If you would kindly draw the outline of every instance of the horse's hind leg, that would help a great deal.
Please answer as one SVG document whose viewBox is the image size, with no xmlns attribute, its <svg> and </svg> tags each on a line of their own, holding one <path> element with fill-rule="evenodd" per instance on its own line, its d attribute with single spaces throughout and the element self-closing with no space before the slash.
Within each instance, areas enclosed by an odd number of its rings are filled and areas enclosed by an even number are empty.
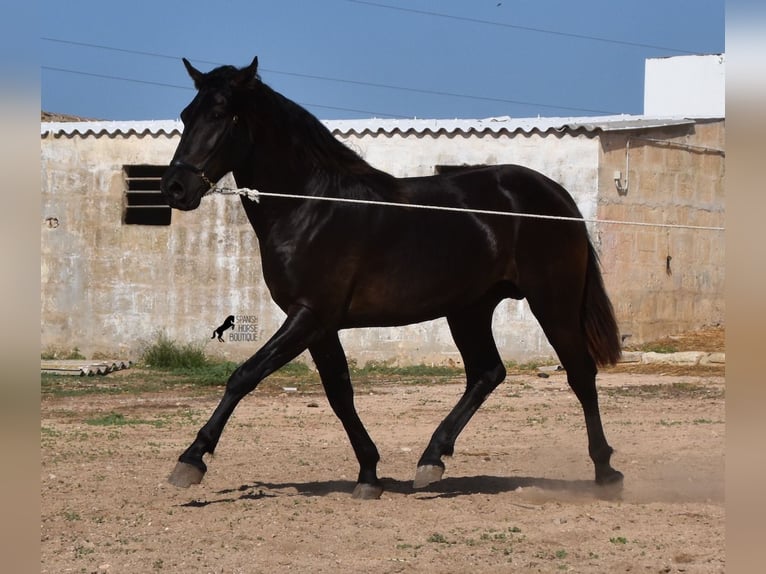
<svg viewBox="0 0 766 574">
<path fill-rule="evenodd" d="M 375 471 L 380 457 L 376 447 L 359 418 L 354 405 L 353 394 L 347 361 L 337 334 L 333 334 L 312 345 L 309 349 L 317 367 L 329 402 L 333 410 L 344 426 L 360 466 L 357 484 L 351 496 L 361 499 L 376 499 L 381 496 L 383 489 Z"/>
<path fill-rule="evenodd" d="M 447 317 L 452 334 L 464 362 L 467 379 L 466 390 L 453 409 L 437 428 L 419 461 L 413 487 L 421 488 L 441 479 L 445 467 L 441 457 L 453 455 L 455 442 L 459 434 L 489 395 L 505 379 L 506 371 L 498 352 L 491 330 L 492 316 L 495 305 L 495 301 L 477 307 L 473 307 Z"/>
<path fill-rule="evenodd" d="M 611 467 L 610 461 L 613 450 L 607 442 L 601 421 L 596 384 L 597 367 L 588 350 L 580 316 L 580 300 L 575 291 L 568 293 L 546 293 L 538 291 L 527 298 L 531 309 L 538 320 L 548 340 L 556 352 L 567 374 L 568 383 L 580 402 L 584 413 L 588 439 L 588 450 L 595 467 L 595 481 L 602 485 L 622 482 L 623 474 Z"/>
</svg>

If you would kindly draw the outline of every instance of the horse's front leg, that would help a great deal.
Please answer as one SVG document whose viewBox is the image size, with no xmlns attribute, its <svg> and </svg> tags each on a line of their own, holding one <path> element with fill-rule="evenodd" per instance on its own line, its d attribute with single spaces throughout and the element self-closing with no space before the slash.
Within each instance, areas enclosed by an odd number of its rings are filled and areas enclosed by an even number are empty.
<svg viewBox="0 0 766 574">
<path fill-rule="evenodd" d="M 352 494 L 353 498 L 364 499 L 376 499 L 381 496 L 383 489 L 376 472 L 379 455 L 378 451 L 360 419 L 354 405 L 354 396 L 346 357 L 337 334 L 333 333 L 314 344 L 309 349 L 319 372 L 328 400 L 334 412 L 344 426 L 360 466 L 357 484 Z"/>
<path fill-rule="evenodd" d="M 178 462 L 168 479 L 171 484 L 183 488 L 200 483 L 207 469 L 203 456 L 214 451 L 229 418 L 242 398 L 257 387 L 260 381 L 296 357 L 317 339 L 323 335 L 323 330 L 311 310 L 303 306 L 295 306 L 288 310 L 288 315 L 282 326 L 259 351 L 234 371 L 227 382 L 224 396 L 208 421 L 199 431 L 193 443 L 179 458 Z"/>
</svg>

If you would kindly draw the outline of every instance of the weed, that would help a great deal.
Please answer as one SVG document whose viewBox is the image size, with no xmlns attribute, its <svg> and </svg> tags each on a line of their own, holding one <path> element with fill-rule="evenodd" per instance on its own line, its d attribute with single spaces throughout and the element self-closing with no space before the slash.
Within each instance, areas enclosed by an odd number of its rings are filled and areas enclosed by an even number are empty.
<svg viewBox="0 0 766 574">
<path fill-rule="evenodd" d="M 668 426 L 666 427 L 682 425 L 681 424 L 683 423 L 680 421 L 667 421 L 663 419 L 661 419 L 659 423 L 662 426 Z"/>
<path fill-rule="evenodd" d="M 95 552 L 94 548 L 87 547 L 80 545 L 74 548 L 75 557 L 79 559 L 91 554 Z"/>
<path fill-rule="evenodd" d="M 350 367 L 352 377 L 370 377 L 377 376 L 418 377 L 461 376 L 463 372 L 461 368 L 439 365 L 428 365 L 422 364 L 418 365 L 400 366 L 393 365 L 387 362 L 383 362 L 369 361 L 361 368 L 352 363 Z"/>
<path fill-rule="evenodd" d="M 193 368 L 180 368 L 172 369 L 172 374 L 183 377 L 186 383 L 201 386 L 210 386 L 225 385 L 231 375 L 238 366 L 236 363 L 228 361 L 224 362 L 215 362 L 209 361 L 205 366 Z"/>
<path fill-rule="evenodd" d="M 601 392 L 610 396 L 616 396 L 669 399 L 680 398 L 708 398 L 715 399 L 724 397 L 724 391 L 721 389 L 701 384 L 682 382 L 675 382 L 670 384 L 662 384 L 632 385 L 620 387 L 604 387 Z"/>
<path fill-rule="evenodd" d="M 41 360 L 52 360 L 56 359 L 56 353 L 54 349 L 50 348 L 47 349 L 43 351 L 42 351 L 40 356 Z"/>
<path fill-rule="evenodd" d="M 155 343 L 148 346 L 142 354 L 142 361 L 149 366 L 162 369 L 185 369 L 205 367 L 210 363 L 204 352 L 204 345 L 192 343 L 180 344 L 169 338 L 164 332 L 160 332 Z"/>
<path fill-rule="evenodd" d="M 311 370 L 308 365 L 302 362 L 298 361 L 292 361 L 279 369 L 279 374 L 287 376 L 306 376 L 310 374 Z"/>
<path fill-rule="evenodd" d="M 445 544 L 449 544 L 449 543 L 445 536 L 439 533 L 433 533 L 428 537 L 427 542 L 434 543 Z"/>
<path fill-rule="evenodd" d="M 155 420 L 129 419 L 119 413 L 111 412 L 107 414 L 87 419 L 86 418 L 85 423 L 92 426 L 117 427 L 132 425 L 137 425 L 144 424 L 153 426 L 158 428 L 164 426 L 168 420 Z M 115 436 L 111 435 L 107 437 L 112 439 L 119 438 L 119 435 Z"/>
<path fill-rule="evenodd" d="M 612 537 L 609 539 L 611 543 L 616 544 L 624 545 L 628 542 L 626 538 L 621 536 L 619 537 Z"/>
<path fill-rule="evenodd" d="M 66 510 L 67 511 L 63 511 L 62 515 L 66 521 L 72 522 L 73 521 L 77 521 L 81 520 L 81 516 L 76 511 L 72 511 Z"/>
<path fill-rule="evenodd" d="M 131 423 L 121 414 L 112 412 L 111 412 L 111 413 L 97 417 L 86 419 L 85 423 L 94 426 L 123 426 Z"/>
<path fill-rule="evenodd" d="M 40 355 L 41 360 L 85 360 L 86 358 L 80 351 L 80 350 L 77 346 L 70 350 L 58 350 L 52 347 L 49 347 L 42 351 Z"/>
<path fill-rule="evenodd" d="M 678 352 L 678 346 L 674 344 L 660 341 L 661 342 L 652 342 L 641 346 L 639 350 L 646 352 L 652 352 L 666 354 Z"/>
</svg>

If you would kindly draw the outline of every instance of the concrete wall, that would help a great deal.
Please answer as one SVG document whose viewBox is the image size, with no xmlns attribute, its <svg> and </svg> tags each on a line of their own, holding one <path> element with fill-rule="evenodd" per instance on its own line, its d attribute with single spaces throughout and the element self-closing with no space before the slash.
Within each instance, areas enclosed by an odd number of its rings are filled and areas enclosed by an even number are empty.
<svg viewBox="0 0 766 574">
<path fill-rule="evenodd" d="M 633 335 L 628 342 L 641 342 L 705 326 L 724 323 L 725 241 L 724 232 L 718 231 L 622 226 L 599 224 L 598 236 L 606 283 L 612 298 L 622 332 Z M 599 219 L 724 227 L 724 120 L 718 120 L 643 132 L 602 134 L 601 139 L 601 157 L 599 173 Z M 614 181 L 615 171 L 619 171 L 625 186 L 626 162 L 629 167 L 627 171 L 627 192 L 623 195 L 617 191 Z M 671 256 L 669 272 L 667 266 L 667 256 Z"/>
<path fill-rule="evenodd" d="M 235 197 L 208 197 L 196 212 L 173 212 L 171 226 L 122 225 L 125 185 L 122 172 L 123 164 L 167 164 L 177 144 L 178 136 L 93 136 L 55 137 L 48 135 L 41 140 L 42 197 L 41 230 L 41 349 L 72 350 L 75 346 L 88 357 L 103 355 L 136 358 L 161 330 L 177 341 L 205 343 L 208 353 L 239 361 L 249 356 L 280 326 L 284 315 L 271 301 L 261 275 L 257 240 Z M 630 141 L 630 188 L 626 196 L 617 195 L 613 180 L 614 170 L 625 170 L 626 140 L 637 133 L 603 132 L 585 135 L 543 133 L 494 136 L 376 134 L 350 138 L 346 141 L 375 166 L 400 176 L 433 174 L 435 165 L 518 163 L 532 167 L 561 182 L 572 193 L 585 216 L 618 219 L 723 224 L 722 156 Z M 723 234 L 617 228 L 600 224 L 590 228 L 601 253 L 605 276 L 623 330 L 639 340 L 723 321 Z M 350 357 L 361 364 L 370 361 L 460 363 L 444 320 L 417 325 L 343 332 L 342 339 Z M 504 359 L 521 361 L 554 355 L 525 302 L 506 301 L 497 310 L 494 323 L 496 338 Z M 684 132 L 649 130 L 650 137 L 722 148 L 723 124 L 700 124 Z M 212 330 L 230 314 L 237 316 L 237 329 L 226 333 L 226 344 L 210 339 Z M 671 253 L 673 275 L 665 275 L 665 252 Z M 58 227 L 48 227 L 46 218 L 57 217 Z"/>
</svg>

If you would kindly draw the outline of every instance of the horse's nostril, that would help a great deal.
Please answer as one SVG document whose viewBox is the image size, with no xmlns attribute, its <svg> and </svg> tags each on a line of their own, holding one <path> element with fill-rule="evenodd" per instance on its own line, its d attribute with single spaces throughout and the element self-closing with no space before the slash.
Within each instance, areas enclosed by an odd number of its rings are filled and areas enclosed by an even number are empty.
<svg viewBox="0 0 766 574">
<path fill-rule="evenodd" d="M 162 193 L 167 197 L 172 198 L 177 198 L 182 196 L 184 191 L 183 186 L 179 182 L 175 180 L 171 180 L 170 182 L 164 182 L 161 188 Z"/>
</svg>

